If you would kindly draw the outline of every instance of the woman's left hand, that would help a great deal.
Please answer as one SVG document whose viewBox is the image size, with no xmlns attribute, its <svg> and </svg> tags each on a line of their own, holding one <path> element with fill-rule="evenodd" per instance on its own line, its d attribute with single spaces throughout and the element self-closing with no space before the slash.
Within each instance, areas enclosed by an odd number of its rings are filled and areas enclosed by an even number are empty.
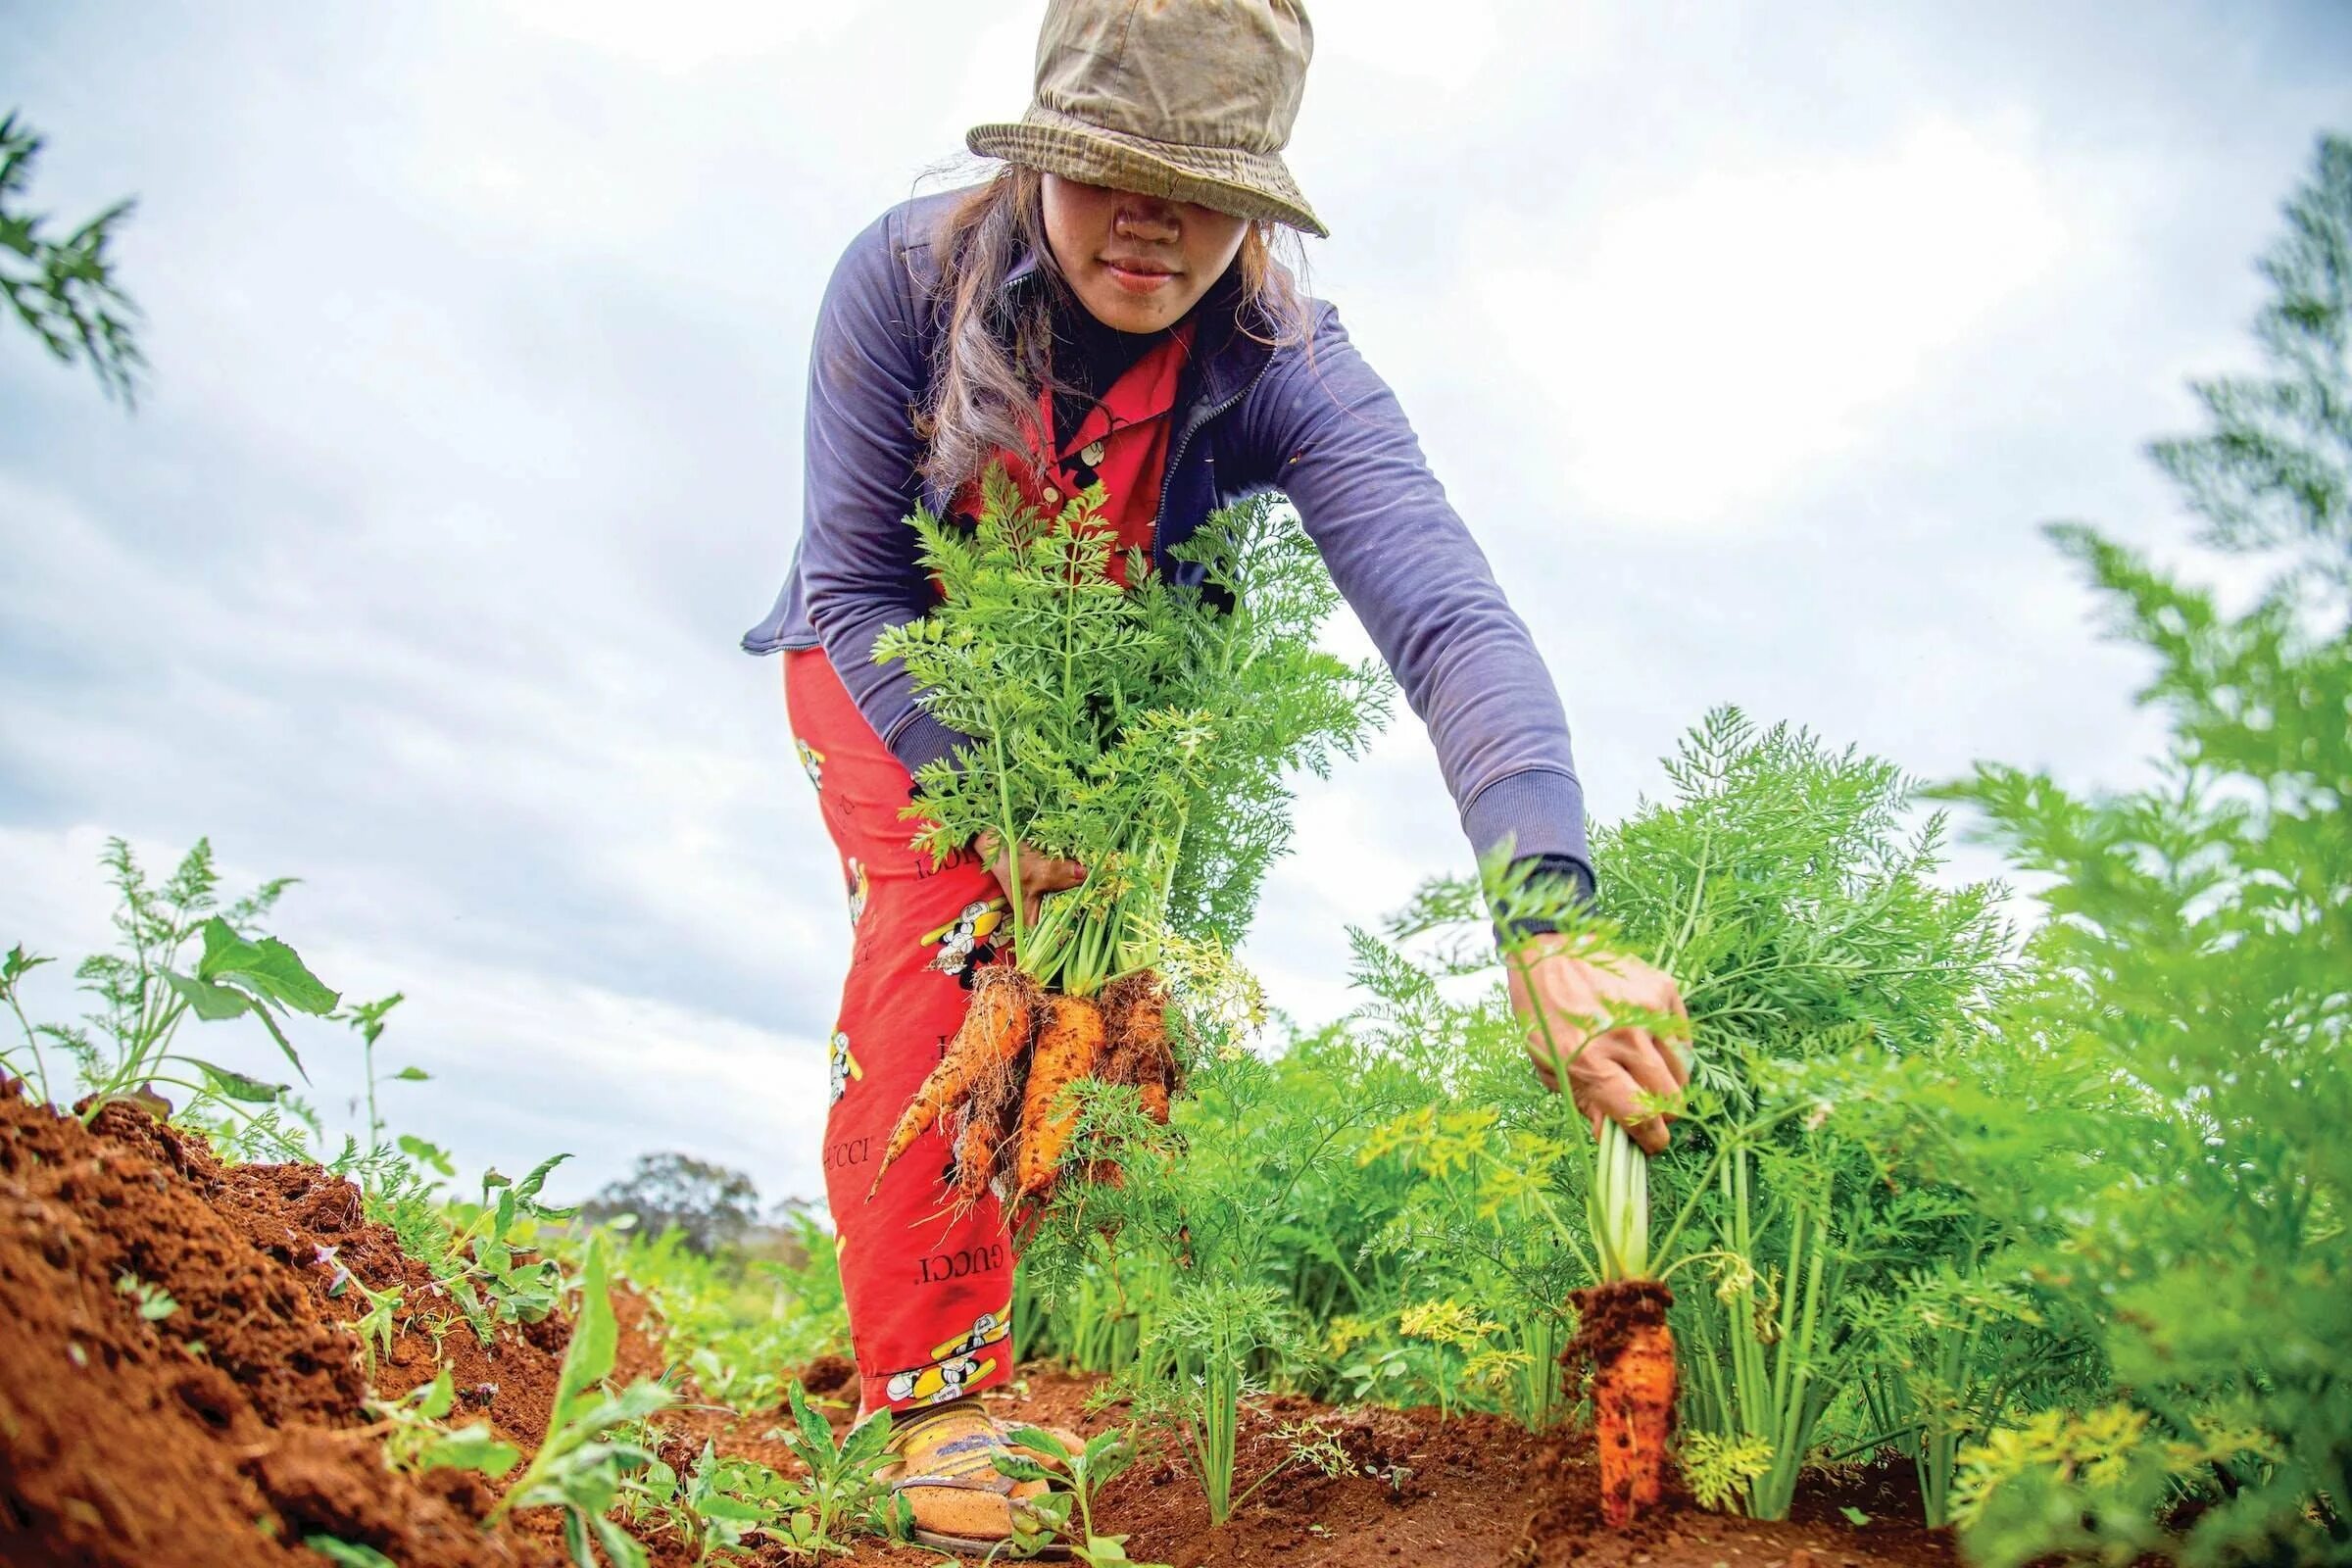
<svg viewBox="0 0 2352 1568">
<path fill-rule="evenodd" d="M 1690 1079 L 1683 1051 L 1650 1029 L 1632 1022 L 1594 1034 L 1590 1024 L 1624 1005 L 1689 1020 L 1678 986 L 1670 975 L 1637 958 L 1621 955 L 1597 960 L 1574 955 L 1563 937 L 1538 936 L 1530 950 L 1508 965 L 1511 1004 L 1529 1029 L 1528 1050 L 1537 1075 L 1553 1091 L 1565 1088 L 1597 1136 L 1603 1117 L 1619 1121 L 1645 1152 L 1654 1154 L 1667 1149 L 1672 1111 L 1657 1115 L 1644 1110 L 1641 1100 L 1677 1101 Z"/>
</svg>

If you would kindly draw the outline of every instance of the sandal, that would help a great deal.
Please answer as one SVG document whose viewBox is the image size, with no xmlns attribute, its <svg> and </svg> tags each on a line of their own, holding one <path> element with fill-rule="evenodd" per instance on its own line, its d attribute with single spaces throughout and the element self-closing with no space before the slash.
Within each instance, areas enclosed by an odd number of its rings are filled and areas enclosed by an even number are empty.
<svg viewBox="0 0 2352 1568">
<path fill-rule="evenodd" d="M 1044 1456 L 1008 1444 L 1004 1427 L 968 1396 L 924 1410 L 894 1427 L 886 1448 L 899 1459 L 876 1477 L 894 1494 L 906 1498 L 914 1518 L 913 1541 L 926 1546 L 987 1553 L 1011 1539 L 1017 1528 L 1036 1522 L 1021 1503 L 1050 1490 L 1048 1482 L 1015 1480 L 996 1469 L 997 1456 L 1012 1453 L 1041 1464 L 1051 1464 Z M 1057 1560 L 1070 1556 L 1067 1546 L 1057 1542 L 1038 1552 L 1037 1559 Z M 1054 1436 L 1067 1443 L 1072 1435 L 1056 1431 Z"/>
</svg>

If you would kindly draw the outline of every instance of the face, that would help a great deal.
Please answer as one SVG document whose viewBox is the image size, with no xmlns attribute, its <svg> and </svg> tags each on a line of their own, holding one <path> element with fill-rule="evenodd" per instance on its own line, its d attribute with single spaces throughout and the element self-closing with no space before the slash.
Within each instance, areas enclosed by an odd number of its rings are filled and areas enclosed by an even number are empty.
<svg viewBox="0 0 2352 1568">
<path fill-rule="evenodd" d="M 1196 204 L 1105 188 L 1048 173 L 1043 176 L 1043 217 L 1054 258 L 1090 313 L 1106 326 L 1141 334 L 1166 326 L 1179 319 L 1232 265 L 1248 228 L 1248 220 Z"/>
</svg>

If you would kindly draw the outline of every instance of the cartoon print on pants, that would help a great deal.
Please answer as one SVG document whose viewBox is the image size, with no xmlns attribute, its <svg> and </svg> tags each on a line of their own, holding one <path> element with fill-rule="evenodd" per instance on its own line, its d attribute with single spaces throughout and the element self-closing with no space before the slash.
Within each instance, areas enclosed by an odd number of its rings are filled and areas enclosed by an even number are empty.
<svg viewBox="0 0 2352 1568">
<path fill-rule="evenodd" d="M 970 1333 L 935 1348 L 930 1364 L 893 1374 L 886 1383 L 886 1396 L 892 1403 L 913 1400 L 928 1404 L 944 1402 L 959 1396 L 967 1383 L 985 1378 L 998 1366 L 994 1357 L 979 1359 L 980 1352 L 1005 1342 L 1009 1328 L 991 1312 L 977 1317 Z"/>
<path fill-rule="evenodd" d="M 820 790 L 822 786 L 821 773 L 825 756 L 809 746 L 807 742 L 796 737 L 795 744 L 801 762 L 812 786 Z"/>
<path fill-rule="evenodd" d="M 974 968 L 991 960 L 997 953 L 992 939 L 1002 926 L 1007 907 L 1002 897 L 971 902 L 961 910 L 956 919 L 923 936 L 924 945 L 938 945 L 941 950 L 925 967 L 955 976 L 965 989 L 972 987 Z"/>
<path fill-rule="evenodd" d="M 828 1048 L 830 1078 L 830 1102 L 837 1104 L 843 1097 L 849 1084 L 854 1079 L 861 1081 L 864 1075 L 861 1068 L 851 1053 L 849 1037 L 846 1033 L 837 1030 L 831 1037 Z"/>
<path fill-rule="evenodd" d="M 858 857 L 849 857 L 847 862 L 847 873 L 849 884 L 849 917 L 854 931 L 859 923 L 870 899 L 870 884 L 867 870 Z"/>
</svg>

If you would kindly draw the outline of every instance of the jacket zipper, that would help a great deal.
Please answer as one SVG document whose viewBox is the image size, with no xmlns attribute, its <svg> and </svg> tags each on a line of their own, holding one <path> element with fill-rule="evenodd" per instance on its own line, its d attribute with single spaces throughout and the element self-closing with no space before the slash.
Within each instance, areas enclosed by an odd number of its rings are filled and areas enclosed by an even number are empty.
<svg viewBox="0 0 2352 1568">
<path fill-rule="evenodd" d="M 1274 356 L 1269 356 L 1242 388 L 1221 403 L 1189 420 L 1174 446 L 1164 466 L 1162 485 L 1153 518 L 1153 554 L 1157 564 L 1162 571 L 1166 568 L 1161 524 L 1174 476 L 1193 437 L 1210 421 L 1221 416 L 1246 399 L 1271 368 Z"/>
</svg>

